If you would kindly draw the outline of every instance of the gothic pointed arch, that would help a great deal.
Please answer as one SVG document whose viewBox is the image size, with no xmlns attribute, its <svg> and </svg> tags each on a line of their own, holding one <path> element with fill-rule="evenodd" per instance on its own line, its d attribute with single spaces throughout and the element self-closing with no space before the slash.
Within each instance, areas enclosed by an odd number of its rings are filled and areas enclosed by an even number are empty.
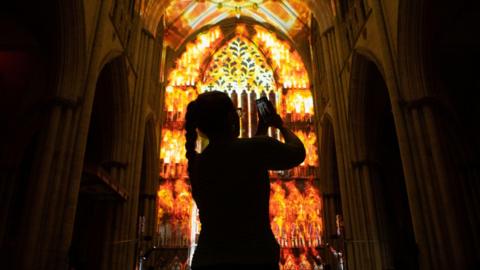
<svg viewBox="0 0 480 270">
<path fill-rule="evenodd" d="M 216 52 L 204 72 L 202 81 L 200 87 L 201 92 L 215 89 L 224 92 L 231 92 L 234 88 L 241 91 L 245 90 L 249 92 L 253 89 L 259 95 L 263 92 L 267 93 L 277 88 L 273 71 L 262 52 L 258 49 L 256 45 L 244 37 L 240 36 L 236 36 L 228 42 Z"/>
<path fill-rule="evenodd" d="M 304 143 L 307 152 L 305 161 L 298 167 L 288 172 L 273 172 L 270 216 L 272 229 L 278 240 L 286 250 L 296 246 L 315 247 L 322 245 L 322 236 L 324 232 L 322 197 L 319 190 L 319 156 L 317 150 L 318 145 L 309 73 L 300 54 L 291 43 L 280 37 L 277 33 L 258 24 L 249 25 L 234 21 L 227 28 L 224 24 L 208 27 L 185 43 L 177 54 L 174 66 L 169 73 L 165 91 L 165 112 L 161 129 L 160 164 L 159 172 L 161 181 L 157 194 L 158 210 L 157 226 L 162 233 L 160 242 L 165 246 L 173 243 L 184 245 L 168 233 L 174 229 L 173 235 L 182 235 L 183 239 L 195 239 L 198 229 L 198 223 L 192 223 L 189 218 L 197 214 L 188 183 L 187 164 L 185 156 L 185 139 L 183 127 L 187 104 L 203 92 L 217 90 L 227 93 L 236 107 L 241 109 L 240 126 L 240 137 L 245 138 L 254 136 L 258 120 L 255 100 L 262 96 L 267 96 L 277 108 L 277 112 L 285 119 L 285 123 L 293 130 Z M 296 260 L 298 256 L 286 252 L 282 261 L 290 267 L 312 260 L 316 255 L 315 249 L 309 249 L 301 252 L 302 261 Z M 269 136 L 280 139 L 278 130 L 270 129 Z M 282 182 L 285 177 L 294 180 L 287 183 Z M 199 139 L 198 145 L 204 145 L 205 140 Z"/>
</svg>

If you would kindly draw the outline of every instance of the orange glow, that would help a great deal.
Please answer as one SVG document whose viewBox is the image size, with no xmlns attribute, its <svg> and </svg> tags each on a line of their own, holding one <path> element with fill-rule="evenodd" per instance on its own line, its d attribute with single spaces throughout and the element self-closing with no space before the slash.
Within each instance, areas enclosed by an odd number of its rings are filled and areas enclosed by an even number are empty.
<svg viewBox="0 0 480 270">
<path fill-rule="evenodd" d="M 183 121 L 185 117 L 185 114 L 188 103 L 194 100 L 198 96 L 196 88 L 188 87 L 185 90 L 181 88 L 172 86 L 167 86 L 165 94 L 165 110 L 167 114 L 166 119 L 167 122 L 174 122 Z M 184 128 L 181 125 L 176 128 Z"/>
<path fill-rule="evenodd" d="M 291 251 L 292 250 L 284 249 L 283 251 L 282 257 L 283 257 L 285 262 L 284 263 L 282 268 L 280 269 L 285 270 L 296 270 L 298 269 L 297 264 L 295 257 Z"/>
<path fill-rule="evenodd" d="M 300 33 L 304 33 L 309 30 L 304 26 L 309 20 L 311 13 L 304 0 L 285 0 L 281 1 L 259 0 L 204 0 L 200 1 L 190 0 L 174 0 L 169 3 L 165 10 L 165 19 L 167 27 L 164 32 L 165 36 L 164 40 L 171 46 L 175 48 L 184 41 L 186 36 L 187 37 L 205 25 L 214 25 L 226 19 L 233 17 L 249 17 L 261 23 L 267 23 L 273 25 L 285 34 L 290 36 L 292 39 Z M 152 33 L 156 33 L 154 28 L 158 25 L 158 21 L 155 22 L 148 18 L 147 24 Z M 153 3 L 149 4 L 149 15 L 157 9 L 154 3 L 163 1 L 148 1 Z"/>
<path fill-rule="evenodd" d="M 199 34 L 194 42 L 189 42 L 186 46 L 186 50 L 179 58 L 176 63 L 176 68 L 169 74 L 169 86 L 193 86 L 198 82 L 203 62 L 207 55 L 211 50 L 215 43 L 220 41 L 222 36 L 222 32 L 219 27 L 214 27 L 205 33 Z"/>
<path fill-rule="evenodd" d="M 229 93 L 233 91 L 240 95 L 244 91 L 250 94 L 254 90 L 259 97 L 263 92 L 268 93 L 273 90 L 277 90 L 275 83 L 273 71 L 267 62 L 264 56 L 253 43 L 243 36 L 238 35 L 233 38 L 223 46 L 214 54 L 212 59 L 205 72 L 203 83 L 199 86 L 202 93 L 212 89 Z M 247 31 L 245 29 L 238 31 Z M 242 29 L 242 25 L 238 27 Z"/>
<path fill-rule="evenodd" d="M 312 95 L 309 88 L 308 74 L 298 53 L 291 49 L 288 43 L 277 38 L 276 35 L 260 27 L 255 27 L 256 33 L 252 38 L 246 26 L 240 23 L 235 29 L 236 35 L 222 46 L 218 46 L 223 39 L 223 35 L 219 27 L 214 27 L 186 45 L 185 52 L 177 59 L 175 68 L 170 72 L 164 100 L 164 111 L 160 155 L 160 175 L 164 181 L 158 192 L 158 232 L 161 239 L 159 245 L 168 246 L 187 246 L 195 241 L 195 235 L 200 231 L 200 226 L 187 180 L 187 161 L 185 155 L 185 136 L 183 128 L 187 104 L 196 98 L 199 93 L 214 90 L 226 92 L 234 101 L 236 106 L 242 109 L 241 130 L 242 137 L 247 137 L 252 135 L 257 123 L 255 100 L 264 94 L 275 103 L 278 111 L 284 118 L 285 124 L 294 130 L 306 147 L 307 157 L 301 165 L 285 172 L 270 172 L 271 178 L 276 180 L 271 183 L 270 206 L 270 218 L 272 230 L 282 249 L 281 269 L 312 269 L 318 252 L 314 249 L 322 245 L 323 221 L 321 216 L 322 203 L 318 188 L 314 185 L 318 167 L 317 140 L 316 134 L 312 129 L 314 111 Z"/>
<path fill-rule="evenodd" d="M 307 90 L 291 90 L 286 94 L 285 98 L 286 110 L 286 114 L 291 116 L 291 121 L 305 121 L 310 119 L 314 113 L 313 106 L 313 100 L 312 96 L 311 91 Z"/>
<path fill-rule="evenodd" d="M 282 249 L 281 255 L 280 266 L 280 270 L 305 270 L 324 269 L 319 267 L 320 263 L 320 258 L 316 249 L 312 248 L 301 248 L 303 249 L 298 249 L 294 251 L 290 249 Z"/>
<path fill-rule="evenodd" d="M 317 142 L 317 138 L 315 132 L 314 132 L 295 131 L 295 133 L 300 139 L 303 142 L 306 149 L 306 158 L 304 162 L 303 162 L 301 166 L 307 165 L 308 166 L 314 166 L 314 167 L 318 166 L 318 161 L 317 146 L 316 148 Z"/>
<path fill-rule="evenodd" d="M 189 184 L 184 179 L 180 179 L 175 181 L 174 189 L 176 196 L 173 214 L 174 214 L 176 220 L 178 220 L 178 224 L 182 232 L 186 235 L 190 235 L 190 222 L 189 222 L 191 215 L 193 203 L 193 199 L 191 193 Z"/>
<path fill-rule="evenodd" d="M 186 177 L 186 165 L 187 163 L 185 155 L 186 154 L 185 145 L 186 142 L 183 130 L 176 130 L 162 129 L 162 146 L 160 152 L 160 159 L 162 166 L 160 174 L 162 177 L 167 179 L 172 178 Z"/>
<path fill-rule="evenodd" d="M 237 35 L 242 36 L 248 36 L 248 33 L 247 28 L 245 24 L 238 24 L 236 27 L 236 31 L 235 31 Z"/>
<path fill-rule="evenodd" d="M 193 205 L 193 199 L 192 199 L 189 185 L 182 179 L 172 181 L 167 181 L 161 185 L 159 191 L 157 192 L 158 232 L 160 235 L 160 241 L 163 246 L 188 246 L 190 242 L 190 217 Z"/>
<path fill-rule="evenodd" d="M 311 264 L 308 260 L 307 258 L 307 254 L 305 253 L 301 253 L 299 259 L 299 269 L 306 270 L 311 270 L 313 269 Z"/>
<path fill-rule="evenodd" d="M 321 214 L 321 200 L 317 189 L 314 188 L 311 182 L 305 182 L 305 189 L 303 193 L 298 189 L 294 181 L 284 182 L 276 181 L 271 184 L 270 214 L 272 231 L 282 247 L 292 248 L 311 247 L 315 247 L 321 245 L 321 237 L 323 229 Z"/>
<path fill-rule="evenodd" d="M 300 88 L 304 89 L 309 88 L 309 83 L 308 74 L 300 56 L 296 51 L 292 51 L 290 46 L 287 42 L 279 40 L 274 33 L 270 32 L 262 27 L 254 26 L 257 33 L 254 38 L 254 42 L 259 45 L 262 49 L 272 61 L 272 65 L 276 71 L 280 82 L 284 88 Z"/>
<path fill-rule="evenodd" d="M 167 217 L 167 215 L 173 212 L 173 210 L 174 200 L 172 182 L 167 182 L 163 184 L 162 184 L 159 189 L 157 193 L 158 213 L 158 217 L 159 221 Z"/>
</svg>

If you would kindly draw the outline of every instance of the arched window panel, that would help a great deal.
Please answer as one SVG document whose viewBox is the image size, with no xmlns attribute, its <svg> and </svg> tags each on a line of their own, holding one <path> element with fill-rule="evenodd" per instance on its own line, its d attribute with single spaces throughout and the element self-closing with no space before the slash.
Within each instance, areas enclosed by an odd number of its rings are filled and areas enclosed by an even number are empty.
<svg viewBox="0 0 480 270">
<path fill-rule="evenodd" d="M 289 122 L 311 122 L 314 112 L 313 103 L 313 99 L 312 94 L 310 90 L 302 89 L 289 89 L 285 95 L 285 104 L 284 108 L 283 115 Z"/>
<path fill-rule="evenodd" d="M 184 131 L 175 129 L 163 128 L 162 131 L 162 139 L 160 153 L 160 176 L 165 179 L 171 179 L 182 178 L 187 177 L 187 165 L 185 145 L 186 141 Z"/>
<path fill-rule="evenodd" d="M 293 50 L 288 42 L 279 39 L 276 34 L 258 25 L 255 26 L 256 34 L 253 39 L 253 42 L 259 46 L 272 61 L 272 65 L 279 79 L 279 83 L 283 85 L 284 88 L 297 88 L 308 89 L 310 85 L 307 71 L 301 57 L 297 52 Z"/>
<path fill-rule="evenodd" d="M 188 247 L 191 241 L 190 236 L 192 229 L 191 218 L 192 220 L 192 212 L 194 208 L 193 199 L 191 193 L 191 188 L 185 179 L 178 179 L 174 180 L 167 180 L 161 184 L 157 193 L 157 231 L 159 238 L 157 245 L 163 247 Z"/>
<path fill-rule="evenodd" d="M 215 54 L 210 64 L 207 68 L 205 73 L 204 82 L 200 85 L 201 92 L 215 90 L 231 93 L 233 91 L 240 95 L 244 90 L 249 94 L 253 91 L 259 96 L 277 90 L 273 72 L 262 53 L 258 50 L 256 46 L 242 36 L 237 36 L 228 43 Z"/>
<path fill-rule="evenodd" d="M 299 189 L 298 185 L 293 181 L 284 182 L 282 181 L 275 181 L 271 183 L 270 206 L 270 217 L 271 227 L 277 240 L 282 247 L 300 247 L 305 248 L 304 254 L 308 253 L 309 247 L 316 247 L 321 245 L 321 237 L 323 233 L 322 206 L 321 197 L 317 188 L 314 187 L 311 182 L 305 182 L 303 189 Z M 293 264 L 298 265 L 302 262 L 295 259 Z M 283 254 L 283 259 L 288 259 L 288 254 Z M 313 248 L 311 252 L 317 254 Z"/>
<path fill-rule="evenodd" d="M 184 46 L 185 49 L 176 60 L 175 67 L 170 73 L 165 93 L 164 112 L 165 116 L 162 127 L 162 138 L 160 156 L 160 176 L 164 179 L 157 195 L 158 203 L 157 244 L 161 246 L 174 247 L 194 247 L 197 235 L 200 229 L 197 212 L 192 200 L 190 187 L 187 183 L 187 161 L 185 157 L 185 138 L 183 128 L 183 121 L 188 103 L 197 97 L 199 93 L 215 90 L 226 92 L 231 98 L 235 106 L 243 111 L 240 120 L 241 137 L 252 137 L 258 121 L 255 100 L 264 94 L 273 102 L 289 127 L 298 135 L 306 147 L 307 157 L 301 165 L 291 170 L 280 172 L 271 172 L 272 179 L 288 179 L 293 181 L 273 180 L 271 187 L 270 216 L 272 230 L 283 249 L 281 263 L 283 268 L 293 267 L 309 269 L 318 263 L 318 247 L 322 245 L 323 223 L 320 191 L 315 186 L 318 167 L 317 139 L 313 123 L 313 100 L 307 72 L 301 58 L 288 42 L 281 39 L 274 33 L 260 26 L 249 27 L 239 24 L 235 30 L 235 35 L 227 40 L 219 27 L 214 27 L 199 34 L 195 39 Z M 270 136 L 279 138 L 279 131 L 270 130 Z"/>
<path fill-rule="evenodd" d="M 203 63 L 207 56 L 213 52 L 216 46 L 222 39 L 223 35 L 220 27 L 214 27 L 203 33 L 199 34 L 195 40 L 186 44 L 186 49 L 176 61 L 176 66 L 170 73 L 168 79 L 169 86 L 194 86 L 199 80 Z"/>
<path fill-rule="evenodd" d="M 183 123 L 185 116 L 187 106 L 191 101 L 195 100 L 198 95 L 197 88 L 189 86 L 188 87 L 182 86 L 174 86 L 170 85 L 166 87 L 164 104 L 165 118 L 163 122 L 168 128 L 177 129 L 183 129 Z"/>
</svg>

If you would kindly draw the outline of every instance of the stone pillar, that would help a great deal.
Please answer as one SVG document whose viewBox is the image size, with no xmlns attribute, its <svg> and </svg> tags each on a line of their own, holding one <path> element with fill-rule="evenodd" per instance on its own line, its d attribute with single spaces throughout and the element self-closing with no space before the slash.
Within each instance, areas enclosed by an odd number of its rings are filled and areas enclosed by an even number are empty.
<svg viewBox="0 0 480 270">
<path fill-rule="evenodd" d="M 128 139 L 131 142 L 128 147 L 128 161 L 129 167 L 121 176 L 121 181 L 128 191 L 129 195 L 128 201 L 121 205 L 117 206 L 115 225 L 117 229 L 114 236 L 112 262 L 110 269 L 129 269 L 134 265 L 135 249 L 138 242 L 137 235 L 137 223 L 138 201 L 139 194 L 143 147 L 145 130 L 147 98 L 153 85 L 151 72 L 153 59 L 154 47 L 154 39 L 149 33 L 142 31 L 139 50 L 144 52 L 141 56 L 139 63 L 139 76 L 132 107 L 132 116 L 130 120 Z"/>
<path fill-rule="evenodd" d="M 45 257 L 37 258 L 37 265 L 48 269 L 54 269 L 56 264 L 66 265 L 68 262 L 68 248 L 62 245 L 61 237 L 60 233 L 65 225 L 63 220 L 64 216 L 64 207 L 68 191 L 68 186 L 71 181 L 79 181 L 79 179 L 71 179 L 68 174 L 71 172 L 71 165 L 74 155 L 72 150 L 76 138 L 74 135 L 77 127 L 80 108 L 74 107 L 72 103 L 67 103 L 67 107 L 62 110 L 63 114 L 62 126 L 57 143 L 58 150 L 56 152 L 58 156 L 56 161 L 51 162 L 56 171 L 52 172 L 49 187 L 47 207 L 45 207 L 45 219 L 42 226 L 45 228 L 45 232 L 41 234 L 40 242 L 46 251 Z"/>
<path fill-rule="evenodd" d="M 336 113 L 340 109 L 337 95 L 338 87 L 336 81 L 336 70 L 333 63 L 335 57 L 334 52 L 330 50 L 331 44 L 331 37 L 335 33 L 333 29 L 330 29 L 322 36 L 321 41 L 322 50 L 325 54 L 325 69 L 331 71 L 326 74 L 325 78 L 332 110 L 332 114 L 335 116 L 332 122 L 335 140 L 335 150 L 337 154 L 337 158 L 339 178 L 340 190 L 341 194 L 350 194 L 349 192 L 350 186 L 347 180 L 347 170 L 344 150 L 346 143 L 344 125 L 341 118 L 342 117 Z M 350 213 L 350 209 L 353 204 L 350 196 L 342 196 L 342 205 L 344 214 L 345 232 L 345 237 L 349 239 L 353 237 L 356 227 L 352 225 L 353 218 Z M 346 247 L 347 263 L 349 267 L 355 267 L 354 263 L 356 259 L 355 252 L 351 244 L 347 243 Z"/>
<path fill-rule="evenodd" d="M 461 183 L 456 171 L 449 162 L 455 159 L 449 156 L 459 152 L 448 152 L 448 145 L 453 142 L 448 141 L 449 129 L 454 128 L 450 125 L 441 127 L 442 118 L 439 116 L 440 104 L 435 98 L 425 97 L 414 101 L 406 102 L 403 107 L 407 122 L 407 130 L 411 138 L 411 146 L 413 150 L 411 158 L 413 163 L 416 177 L 410 180 L 417 187 L 419 195 L 418 201 L 419 207 L 412 209 L 413 222 L 423 226 L 425 241 L 418 242 L 422 267 L 427 270 L 430 264 L 432 269 L 468 269 L 473 261 L 471 256 L 474 251 L 469 249 L 470 235 L 468 235 L 469 230 L 464 226 L 469 223 L 462 214 L 464 210 L 458 200 L 462 193 L 457 188 Z"/>
<path fill-rule="evenodd" d="M 18 213 L 20 222 L 17 226 L 21 236 L 16 240 L 19 244 L 11 249 L 9 259 L 19 269 L 41 269 L 48 259 L 58 258 L 65 254 L 61 254 L 58 241 L 50 242 L 54 233 L 52 226 L 54 222 L 60 218 L 62 213 L 58 211 L 62 188 L 65 181 L 63 177 L 65 172 L 68 168 L 72 153 L 68 150 L 74 140 L 70 135 L 74 126 L 74 114 L 76 103 L 70 100 L 55 97 L 48 105 L 49 114 L 48 121 L 41 133 L 31 169 L 29 185 L 22 188 L 27 190 L 23 213 Z"/>
</svg>

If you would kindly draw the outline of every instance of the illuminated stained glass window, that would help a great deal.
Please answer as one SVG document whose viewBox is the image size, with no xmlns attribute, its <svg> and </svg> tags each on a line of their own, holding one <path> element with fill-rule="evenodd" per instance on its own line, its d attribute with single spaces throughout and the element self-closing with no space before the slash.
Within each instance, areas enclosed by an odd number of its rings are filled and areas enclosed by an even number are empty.
<svg viewBox="0 0 480 270">
<path fill-rule="evenodd" d="M 272 61 L 272 65 L 278 75 L 279 81 L 283 86 L 285 88 L 302 88 L 306 89 L 309 88 L 309 83 L 308 74 L 301 58 L 298 52 L 292 50 L 291 46 L 285 41 L 280 40 L 275 34 L 259 26 L 255 26 L 256 34 L 253 39 L 254 43 L 258 45 L 267 55 Z"/>
<path fill-rule="evenodd" d="M 239 24 L 236 29 L 236 35 L 225 43 L 222 31 L 217 26 L 201 34 L 195 40 L 186 44 L 184 52 L 179 56 L 174 69 L 170 72 L 165 94 L 164 112 L 160 158 L 160 175 L 164 180 L 157 193 L 158 215 L 157 231 L 159 236 L 157 242 L 158 246 L 193 248 L 200 226 L 187 180 L 187 161 L 185 157 L 184 117 L 187 104 L 200 93 L 214 90 L 226 92 L 231 98 L 235 106 L 242 109 L 241 126 L 241 137 L 251 137 L 257 124 L 257 114 L 254 100 L 265 94 L 275 105 L 287 124 L 298 136 L 306 146 L 307 158 L 300 166 L 285 172 L 272 172 L 271 191 L 270 210 L 271 228 L 282 248 L 281 262 L 283 269 L 310 269 L 319 264 L 318 249 L 322 244 L 323 222 L 321 213 L 322 203 L 316 180 L 318 167 L 317 139 L 313 124 L 313 101 L 307 72 L 300 56 L 288 43 L 278 38 L 277 35 L 259 26 L 248 31 L 245 25 Z M 270 136 L 279 138 L 279 133 L 271 130 Z M 285 182 L 279 178 L 293 180 Z"/>
<path fill-rule="evenodd" d="M 269 66 L 265 58 L 255 45 L 242 37 L 237 37 L 232 40 L 215 54 L 211 63 L 206 72 L 206 77 L 201 87 L 202 92 L 214 89 L 219 91 L 230 92 L 233 90 L 240 94 L 244 90 L 248 92 L 255 91 L 259 95 L 263 92 L 267 93 L 276 88 L 273 71 Z"/>
</svg>

